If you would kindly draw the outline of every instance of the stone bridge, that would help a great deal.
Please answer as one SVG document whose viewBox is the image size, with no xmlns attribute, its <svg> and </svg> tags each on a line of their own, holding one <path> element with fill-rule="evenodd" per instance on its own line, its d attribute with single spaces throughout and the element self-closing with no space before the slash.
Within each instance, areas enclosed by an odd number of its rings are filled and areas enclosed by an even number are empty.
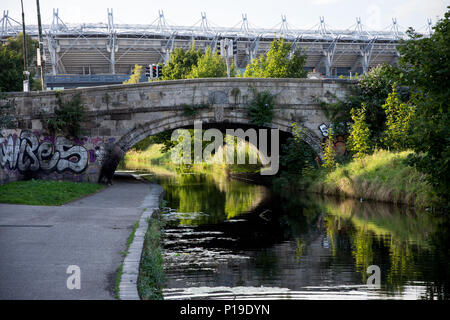
<svg viewBox="0 0 450 320">
<path fill-rule="evenodd" d="M 2 128 L 0 134 L 0 183 L 23 179 L 30 176 L 38 178 L 97 182 L 103 170 L 108 167 L 114 171 L 119 160 L 134 144 L 146 137 L 164 131 L 184 127 L 192 127 L 195 120 L 200 120 L 211 127 L 220 126 L 248 127 L 253 126 L 248 116 L 248 104 L 253 98 L 254 90 L 261 92 L 267 90 L 276 95 L 276 101 L 273 120 L 271 126 L 285 132 L 291 132 L 292 123 L 297 122 L 305 131 L 305 140 L 321 157 L 321 144 L 323 137 L 323 128 L 329 123 L 316 99 L 329 100 L 335 97 L 344 98 L 353 82 L 341 80 L 219 78 L 221 79 L 197 79 L 166 81 L 128 85 L 117 85 L 44 92 L 13 93 L 0 97 L 0 124 Z M 71 101 L 78 93 L 86 109 L 86 119 L 82 124 L 81 133 L 78 138 L 68 138 L 60 134 L 52 134 L 48 129 L 48 120 L 55 117 L 54 111 L 58 106 L 58 96 L 64 101 Z M 194 115 L 187 113 L 186 109 L 193 106 L 200 106 Z"/>
</svg>

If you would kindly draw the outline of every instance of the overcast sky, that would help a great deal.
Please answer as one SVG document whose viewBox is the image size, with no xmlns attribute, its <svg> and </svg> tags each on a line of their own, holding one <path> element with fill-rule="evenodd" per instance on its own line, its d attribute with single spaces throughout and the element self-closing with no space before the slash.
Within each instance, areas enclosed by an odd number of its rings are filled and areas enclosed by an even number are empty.
<svg viewBox="0 0 450 320">
<path fill-rule="evenodd" d="M 242 13 L 247 13 L 249 23 L 254 26 L 268 28 L 274 27 L 281 22 L 281 15 L 285 14 L 290 25 L 302 29 L 308 29 L 319 23 L 319 16 L 324 16 L 326 24 L 335 29 L 346 29 L 355 24 L 355 17 L 361 17 L 363 24 L 370 30 L 385 30 L 392 22 L 392 18 L 396 17 L 399 25 L 404 28 L 411 26 L 418 30 L 425 28 L 427 18 L 431 18 L 435 24 L 437 17 L 443 17 L 450 0 L 375 0 L 371 1 L 357 0 L 226 0 L 219 1 L 213 0 L 162 0 L 156 1 L 118 0 L 40 0 L 42 20 L 44 24 L 51 23 L 52 8 L 59 8 L 59 14 L 62 20 L 67 23 L 76 22 L 107 22 L 107 8 L 113 8 L 115 23 L 124 23 L 151 24 L 158 16 L 158 10 L 163 10 L 167 21 L 171 24 L 186 26 L 191 26 L 197 23 L 201 18 L 200 12 L 205 12 L 209 21 L 214 25 L 229 27 L 237 26 L 241 20 Z M 11 18 L 21 21 L 20 0 L 1 0 L 0 10 L 8 10 Z M 26 24 L 36 24 L 36 0 L 23 0 L 25 11 Z"/>
</svg>

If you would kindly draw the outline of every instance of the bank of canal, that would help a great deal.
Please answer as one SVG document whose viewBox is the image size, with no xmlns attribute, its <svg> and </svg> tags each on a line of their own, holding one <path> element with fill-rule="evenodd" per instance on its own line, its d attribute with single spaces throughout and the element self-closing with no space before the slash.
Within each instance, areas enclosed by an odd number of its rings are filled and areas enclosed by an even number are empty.
<svg viewBox="0 0 450 320">
<path fill-rule="evenodd" d="M 264 186 L 228 179 L 224 176 L 192 173 L 156 175 L 146 171 L 141 176 L 163 186 L 165 193 L 165 209 L 162 214 L 165 224 L 162 253 L 165 278 L 162 292 L 164 299 L 250 299 L 258 298 L 277 299 L 432 299 L 449 297 L 449 263 L 448 219 L 433 217 L 426 212 L 415 212 L 407 208 L 376 202 L 362 202 L 351 199 L 341 200 L 303 194 L 287 197 L 280 197 Z M 379 288 L 370 288 L 365 284 L 369 275 L 366 271 L 369 265 L 379 265 L 381 273 L 381 284 Z"/>
</svg>

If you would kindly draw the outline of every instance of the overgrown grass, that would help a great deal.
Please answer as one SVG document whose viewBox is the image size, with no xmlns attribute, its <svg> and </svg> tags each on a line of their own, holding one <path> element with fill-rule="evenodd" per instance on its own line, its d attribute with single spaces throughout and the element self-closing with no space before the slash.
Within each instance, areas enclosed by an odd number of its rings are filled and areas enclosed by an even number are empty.
<svg viewBox="0 0 450 320">
<path fill-rule="evenodd" d="M 46 206 L 61 205 L 71 201 L 96 192 L 104 188 L 104 185 L 93 183 L 86 183 L 63 181 L 57 181 L 33 180 L 11 182 L 5 185 L 0 186 L 0 203 L 35 205 L 42 205 Z"/>
<path fill-rule="evenodd" d="M 367 199 L 412 205 L 418 207 L 430 207 L 438 200 L 430 185 L 425 180 L 425 176 L 414 168 L 407 164 L 406 160 L 411 151 L 407 151 L 395 153 L 384 150 L 380 150 L 371 155 L 358 160 L 356 159 L 344 165 L 341 165 L 331 172 L 321 171 L 318 177 L 307 190 L 314 192 L 332 195 L 341 195 L 359 198 Z"/>
<path fill-rule="evenodd" d="M 170 152 L 162 153 L 160 150 L 163 145 L 161 144 L 152 144 L 145 150 L 132 150 L 128 151 L 124 157 L 124 162 L 130 161 L 145 162 L 153 164 L 169 164 L 171 160 L 170 158 L 171 154 Z"/>
<path fill-rule="evenodd" d="M 164 283 L 164 274 L 162 250 L 162 243 L 164 223 L 159 215 L 154 215 L 148 219 L 148 229 L 145 236 L 144 246 L 141 258 L 140 268 L 138 282 L 138 292 L 142 300 L 163 300 L 163 295 L 162 291 Z"/>
<path fill-rule="evenodd" d="M 153 144 L 144 150 L 132 150 L 128 151 L 119 165 L 119 169 L 138 170 L 150 170 L 152 171 L 159 170 L 158 174 L 169 175 L 179 171 L 200 172 L 214 171 L 214 172 L 227 170 L 233 173 L 259 173 L 262 164 L 249 164 L 249 150 L 247 147 L 244 152 L 245 160 L 245 164 L 208 163 L 204 162 L 197 164 L 179 165 L 171 162 L 171 151 L 164 153 L 160 151 L 162 144 Z M 237 152 L 235 155 L 235 162 L 237 162 Z"/>
</svg>

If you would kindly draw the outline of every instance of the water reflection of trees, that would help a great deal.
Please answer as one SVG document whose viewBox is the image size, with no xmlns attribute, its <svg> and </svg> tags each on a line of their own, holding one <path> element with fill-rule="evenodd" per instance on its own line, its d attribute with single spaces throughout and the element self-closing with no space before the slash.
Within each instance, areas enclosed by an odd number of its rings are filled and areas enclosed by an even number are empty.
<svg viewBox="0 0 450 320">
<path fill-rule="evenodd" d="M 441 267 L 436 273 L 430 272 L 430 265 L 436 265 L 429 260 L 436 258 L 436 250 L 442 250 L 450 242 L 437 241 L 438 245 L 433 243 L 432 239 L 441 239 L 448 228 L 438 227 L 439 219 L 427 213 L 418 213 L 404 207 L 399 207 L 377 202 L 362 202 L 351 200 L 338 200 L 331 198 L 316 200 L 315 205 L 320 207 L 322 211 L 326 213 L 325 224 L 326 231 L 330 244 L 331 253 L 335 255 L 339 237 L 348 237 L 352 245 L 352 253 L 356 270 L 360 273 L 363 284 L 368 276 L 366 272 L 367 266 L 374 264 L 379 265 L 382 269 L 382 286 L 387 292 L 396 293 L 402 293 L 406 284 L 414 284 L 414 282 L 425 282 L 428 291 L 424 298 L 431 298 L 448 296 L 448 256 L 441 254 L 438 259 L 440 265 L 444 264 L 447 269 Z M 436 283 L 435 279 L 447 279 L 441 283 Z M 443 285 L 447 288 L 442 289 Z"/>
<path fill-rule="evenodd" d="M 450 239 L 448 231 L 450 227 L 449 219 L 436 218 L 425 212 L 415 212 L 408 208 L 389 205 L 378 202 L 361 202 L 353 200 L 338 200 L 334 198 L 309 198 L 305 195 L 288 196 L 277 203 L 280 211 L 275 228 L 281 230 L 283 239 L 296 239 L 295 257 L 299 264 L 308 253 L 310 241 L 321 233 L 326 235 L 327 245 L 331 255 L 330 260 L 323 263 L 338 265 L 353 264 L 360 277 L 362 285 L 367 281 L 367 266 L 374 264 L 379 265 L 381 269 L 382 289 L 391 294 L 401 294 L 405 289 L 405 285 L 417 283 L 425 287 L 424 299 L 449 299 Z M 203 212 L 209 214 L 181 220 L 182 224 L 186 225 L 215 223 L 233 218 L 256 207 L 265 196 L 266 188 L 228 179 L 215 171 L 215 175 L 193 174 L 167 176 L 157 179 L 164 187 L 169 205 L 179 212 Z M 258 257 L 258 263 L 264 266 L 263 271 L 272 272 L 276 271 L 274 257 L 263 250 Z M 266 276 L 273 276 L 273 273 L 262 273 Z"/>
<path fill-rule="evenodd" d="M 239 181 L 227 179 L 225 175 L 191 174 L 167 177 L 160 180 L 165 192 L 165 198 L 168 202 L 168 205 L 180 212 L 193 213 L 191 212 L 204 213 L 208 213 L 199 215 L 194 219 L 185 219 L 179 220 L 181 224 L 186 225 L 214 223 L 233 218 L 252 209 L 262 200 L 264 192 L 264 187 L 249 184 Z"/>
</svg>

